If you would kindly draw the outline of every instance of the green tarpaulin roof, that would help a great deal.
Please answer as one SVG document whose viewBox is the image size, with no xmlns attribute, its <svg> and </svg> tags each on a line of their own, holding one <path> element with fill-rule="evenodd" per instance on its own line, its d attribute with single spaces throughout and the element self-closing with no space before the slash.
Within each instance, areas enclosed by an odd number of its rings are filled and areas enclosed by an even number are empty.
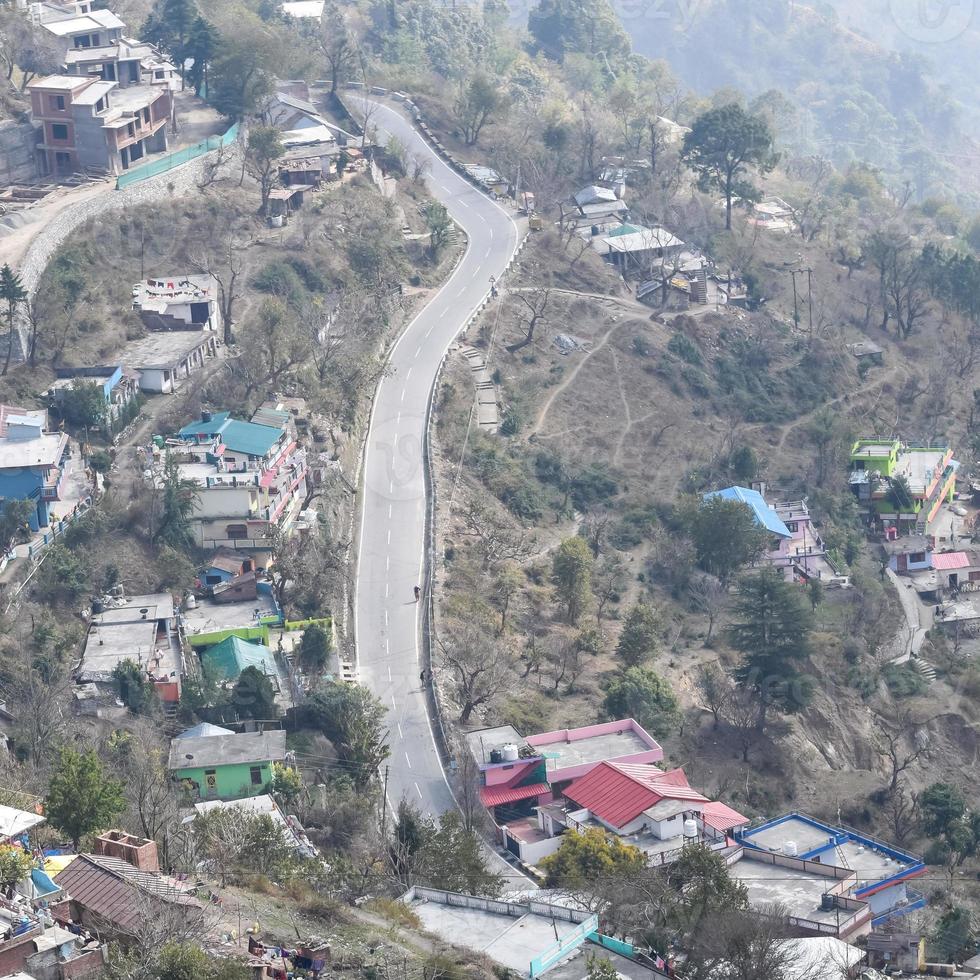
<svg viewBox="0 0 980 980">
<path fill-rule="evenodd" d="M 236 679 L 246 667 L 253 666 L 268 676 L 277 677 L 278 672 L 273 654 L 267 646 L 249 642 L 233 635 L 201 652 L 202 661 L 221 679 Z"/>
</svg>

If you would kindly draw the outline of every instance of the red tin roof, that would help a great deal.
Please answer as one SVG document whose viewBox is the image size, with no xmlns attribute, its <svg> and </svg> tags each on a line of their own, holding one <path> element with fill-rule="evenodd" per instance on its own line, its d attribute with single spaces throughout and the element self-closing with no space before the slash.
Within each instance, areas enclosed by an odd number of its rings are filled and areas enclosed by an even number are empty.
<svg viewBox="0 0 980 980">
<path fill-rule="evenodd" d="M 480 795 L 482 803 L 488 808 L 524 800 L 546 794 L 550 795 L 551 789 L 548 783 L 537 783 L 523 786 L 511 787 L 504 785 L 480 788 Z"/>
<path fill-rule="evenodd" d="M 596 817 L 615 827 L 622 827 L 663 799 L 688 800 L 699 803 L 708 803 L 707 798 L 691 788 L 682 769 L 677 769 L 666 772 L 653 765 L 627 765 L 604 761 L 564 790 L 566 798 L 591 811 Z"/>
</svg>

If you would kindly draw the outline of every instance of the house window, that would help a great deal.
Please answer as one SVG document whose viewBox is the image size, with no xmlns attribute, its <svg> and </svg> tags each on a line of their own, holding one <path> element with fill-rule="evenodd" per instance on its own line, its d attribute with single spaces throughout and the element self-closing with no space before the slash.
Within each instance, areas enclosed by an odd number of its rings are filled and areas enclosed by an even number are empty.
<svg viewBox="0 0 980 980">
<path fill-rule="evenodd" d="M 51 95 L 49 98 L 49 107 L 59 111 L 64 111 L 66 107 L 65 97 L 61 95 Z"/>
<path fill-rule="evenodd" d="M 96 113 L 100 113 L 104 110 L 106 106 L 105 99 L 103 98 L 97 101 L 95 109 Z"/>
<path fill-rule="evenodd" d="M 798 529 L 798 524 L 795 522 L 787 522 L 786 526 L 790 533 L 796 533 Z"/>
<path fill-rule="evenodd" d="M 226 537 L 230 539 L 247 538 L 248 534 L 247 527 L 245 524 L 234 524 L 226 526 Z"/>
<path fill-rule="evenodd" d="M 66 141 L 68 138 L 68 127 L 64 124 L 52 124 L 52 139 L 58 141 Z"/>
<path fill-rule="evenodd" d="M 133 137 L 135 134 L 134 124 L 130 123 L 127 127 L 127 133 L 129 137 Z"/>
<path fill-rule="evenodd" d="M 969 581 L 973 582 L 980 581 L 980 570 L 973 570 L 969 572 Z"/>
<path fill-rule="evenodd" d="M 150 110 L 147 106 L 143 110 L 144 121 L 148 124 L 150 123 Z"/>
<path fill-rule="evenodd" d="M 909 561 L 912 563 L 923 563 L 925 560 L 925 552 L 917 552 L 909 554 Z"/>
<path fill-rule="evenodd" d="M 262 770 L 260 766 L 252 766 L 250 769 L 250 776 L 251 784 L 254 786 L 262 785 L 263 781 L 262 774 Z"/>
</svg>

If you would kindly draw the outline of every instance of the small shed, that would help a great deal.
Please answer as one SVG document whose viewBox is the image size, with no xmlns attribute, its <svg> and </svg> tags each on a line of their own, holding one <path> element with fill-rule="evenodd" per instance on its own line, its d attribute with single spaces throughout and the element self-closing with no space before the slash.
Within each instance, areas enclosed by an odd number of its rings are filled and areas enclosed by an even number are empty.
<svg viewBox="0 0 980 980">
<path fill-rule="evenodd" d="M 847 345 L 848 352 L 861 363 L 868 363 L 876 365 L 882 364 L 883 358 L 883 348 L 876 344 L 870 341 L 861 341 L 853 343 Z"/>
</svg>

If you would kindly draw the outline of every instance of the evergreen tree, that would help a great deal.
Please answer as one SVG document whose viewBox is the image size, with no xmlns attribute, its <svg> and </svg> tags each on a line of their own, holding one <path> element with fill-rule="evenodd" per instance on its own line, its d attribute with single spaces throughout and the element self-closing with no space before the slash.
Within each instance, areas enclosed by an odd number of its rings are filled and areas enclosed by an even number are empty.
<svg viewBox="0 0 980 980">
<path fill-rule="evenodd" d="M 624 668 L 640 666 L 653 656 L 657 647 L 657 636 L 660 625 L 654 610 L 648 603 L 640 601 L 636 603 L 629 611 L 616 648 L 616 656 Z"/>
<path fill-rule="evenodd" d="M 188 80 L 193 87 L 196 95 L 200 96 L 208 91 L 208 77 L 210 65 L 219 47 L 220 37 L 216 29 L 204 17 L 199 16 L 194 19 L 190 27 L 187 40 L 185 57 L 193 61 L 189 71 Z"/>
<path fill-rule="evenodd" d="M 280 712 L 275 700 L 275 694 L 271 681 L 256 666 L 248 666 L 240 674 L 233 689 L 230 705 L 240 718 L 248 718 L 264 720 L 276 719 Z"/>
<path fill-rule="evenodd" d="M 630 667 L 611 681 L 606 690 L 603 708 L 604 719 L 609 720 L 632 718 L 658 738 L 666 737 L 675 728 L 678 718 L 678 710 L 676 698 L 668 683 L 652 670 L 640 667 Z"/>
<path fill-rule="evenodd" d="M 725 585 L 744 566 L 758 558 L 765 549 L 767 537 L 750 507 L 738 500 L 729 500 L 719 496 L 710 496 L 688 504 L 680 512 L 681 520 L 693 542 L 700 568 L 716 577 Z"/>
<path fill-rule="evenodd" d="M 577 536 L 563 540 L 553 558 L 553 578 L 560 602 L 564 605 L 568 621 L 573 624 L 577 622 L 588 602 L 591 591 L 591 575 L 593 560 L 591 551 L 584 539 Z"/>
<path fill-rule="evenodd" d="M 4 263 L 0 270 L 0 298 L 6 305 L 6 316 L 9 340 L 4 366 L 0 376 L 4 376 L 8 373 L 14 345 L 14 328 L 17 309 L 28 297 L 27 291 L 24 287 L 20 276 L 12 270 L 9 264 Z"/>
<path fill-rule="evenodd" d="M 45 803 L 45 812 L 49 823 L 69 835 L 76 852 L 84 835 L 107 829 L 125 809 L 126 805 L 122 783 L 107 774 L 95 750 L 80 752 L 72 748 L 66 748 L 61 751 L 58 765 L 51 779 Z"/>
<path fill-rule="evenodd" d="M 750 201 L 758 199 L 759 193 L 747 176 L 750 168 L 754 167 L 762 174 L 770 172 L 779 160 L 773 148 L 774 138 L 766 118 L 749 113 L 736 102 L 707 111 L 695 120 L 691 131 L 685 137 L 682 156 L 697 176 L 700 188 L 705 191 L 717 189 L 723 193 L 726 201 L 726 229 L 731 229 L 732 204 L 735 195 Z"/>
<path fill-rule="evenodd" d="M 164 467 L 164 484 L 162 498 L 162 513 L 159 525 L 154 536 L 155 540 L 177 550 L 188 550 L 194 546 L 194 542 L 190 524 L 190 519 L 198 496 L 196 486 L 193 482 L 182 477 L 176 458 L 173 454 L 167 454 Z"/>
<path fill-rule="evenodd" d="M 759 704 L 759 727 L 764 727 L 768 708 L 773 707 L 790 713 L 807 705 L 812 694 L 812 680 L 799 672 L 809 653 L 809 637 L 812 627 L 812 612 L 805 604 L 800 590 L 786 581 L 780 572 L 771 568 L 766 568 L 757 574 L 745 576 L 740 583 L 734 607 L 735 621 L 727 628 L 730 644 L 744 656 L 734 674 L 738 685 L 756 694 Z"/>
<path fill-rule="evenodd" d="M 314 623 L 305 629 L 299 646 L 299 660 L 305 671 L 314 674 L 322 673 L 327 665 L 331 648 L 331 640 L 329 631 L 321 625 Z"/>
<path fill-rule="evenodd" d="M 184 79 L 184 61 L 188 55 L 187 44 L 193 23 L 200 17 L 192 0 L 158 0 L 148 17 L 142 33 L 144 39 L 158 46 L 168 53 L 179 68 L 183 87 Z"/>
</svg>

